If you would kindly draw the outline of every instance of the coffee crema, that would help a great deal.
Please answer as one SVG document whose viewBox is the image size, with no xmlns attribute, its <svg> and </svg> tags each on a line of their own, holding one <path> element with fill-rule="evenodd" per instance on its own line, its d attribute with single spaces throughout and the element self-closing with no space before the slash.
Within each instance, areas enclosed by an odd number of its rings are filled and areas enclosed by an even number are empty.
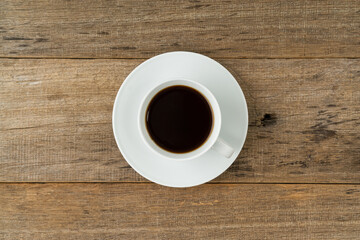
<svg viewBox="0 0 360 240">
<path fill-rule="evenodd" d="M 213 124 L 213 115 L 211 107 L 205 97 L 199 92 L 191 87 L 180 85 L 174 85 L 166 88 L 160 91 L 153 97 L 148 106 L 146 112 L 146 119 L 145 119 L 147 131 L 152 139 L 158 146 L 167 151 L 175 153 L 185 153 L 190 152 L 198 148 L 206 141 L 212 130 Z"/>
</svg>

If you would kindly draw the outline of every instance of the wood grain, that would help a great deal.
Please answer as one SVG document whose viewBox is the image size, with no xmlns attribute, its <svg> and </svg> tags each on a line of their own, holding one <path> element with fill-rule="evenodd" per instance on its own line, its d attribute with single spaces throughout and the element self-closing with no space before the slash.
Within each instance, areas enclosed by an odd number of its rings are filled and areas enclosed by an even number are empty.
<svg viewBox="0 0 360 240">
<path fill-rule="evenodd" d="M 0 2 L 0 57 L 24 57 L 77 58 L 138 58 L 149 57 L 166 51 L 185 50 L 198 52 L 219 58 L 275 58 L 350 57 L 360 57 L 360 1 L 356 0 L 335 1 L 331 0 L 299 1 L 277 0 L 245 0 L 240 2 L 235 0 L 223 1 L 199 0 L 169 2 L 160 0 L 152 1 L 113 0 L 109 1 L 70 1 L 62 0 L 54 1 L 42 0 L 38 1 L 6 0 Z"/>
<path fill-rule="evenodd" d="M 188 189 L 171 189 L 152 184 L 0 184 L 0 239 L 84 239 L 88 240 L 97 239 L 259 239 L 356 239 L 360 236 L 360 185 L 268 185 L 236 184 L 224 185 L 210 184 Z"/>
<path fill-rule="evenodd" d="M 341 183 L 360 183 L 360 63 L 359 59 L 307 60 L 273 59 L 245 60 L 223 60 L 218 60 L 229 69 L 239 81 L 247 99 L 249 111 L 249 131 L 244 148 L 235 163 L 214 182 L 281 182 L 304 183 L 318 182 Z M 145 181 L 125 161 L 118 150 L 113 137 L 111 123 L 112 106 L 116 94 L 123 80 L 141 60 L 35 60 L 1 59 L 0 67 L 0 182 L 43 182 L 128 181 Z"/>
<path fill-rule="evenodd" d="M 360 233 L 360 0 L 335 1 L 331 0 L 293 1 L 281 0 L 234 0 L 214 1 L 210 0 L 150 1 L 115 0 L 84 1 L 52 0 L 3 0 L 0 6 L 0 239 L 203 239 L 359 239 Z M 111 115 L 114 98 L 125 77 L 146 58 L 165 52 L 180 50 L 195 51 L 215 58 L 232 72 L 245 92 L 249 110 L 249 130 L 245 146 L 235 162 L 226 172 L 209 184 L 187 189 L 172 189 L 150 183 L 135 172 L 122 157 L 114 141 L 111 125 Z M 27 183 L 23 182 L 73 182 L 69 183 Z"/>
</svg>

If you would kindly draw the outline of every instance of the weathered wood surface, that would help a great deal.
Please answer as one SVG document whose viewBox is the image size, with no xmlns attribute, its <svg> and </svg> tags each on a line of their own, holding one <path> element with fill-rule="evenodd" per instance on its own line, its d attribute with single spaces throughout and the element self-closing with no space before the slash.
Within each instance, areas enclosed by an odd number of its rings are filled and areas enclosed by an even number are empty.
<svg viewBox="0 0 360 240">
<path fill-rule="evenodd" d="M 289 60 L 291 59 L 225 60 L 218 60 L 231 71 L 238 80 L 246 96 L 249 110 L 249 132 L 243 151 L 228 171 L 215 180 L 215 182 L 300 182 L 360 183 L 360 60 L 356 59 Z M 116 94 L 123 80 L 141 60 L 65 60 L 43 59 L 34 60 L 14 59 L 1 59 L 0 67 L 0 181 L 5 182 L 88 181 L 144 181 L 125 161 L 118 150 L 113 137 L 111 123 L 112 106 Z"/>
<path fill-rule="evenodd" d="M 0 239 L 75 239 L 79 240 L 106 239 L 259 239 L 358 239 L 360 235 L 360 185 L 297 185 L 209 184 L 194 188 L 182 189 L 165 188 L 154 184 L 0 184 Z"/>
<path fill-rule="evenodd" d="M 65 58 L 69 57 L 82 58 L 136 58 L 149 57 L 166 51 L 183 50 L 195 51 L 219 58 L 285 58 L 294 57 L 298 58 L 309 57 L 360 57 L 360 1 L 356 0 L 335 1 L 331 0 L 300 1 L 274 0 L 255 1 L 251 0 L 239 1 L 234 0 L 228 1 L 195 0 L 170 2 L 158 0 L 154 1 L 113 0 L 109 1 L 68 1 L 62 0 L 54 1 L 42 0 L 38 1 L 12 0 L 0 1 L 0 57 L 42 57 Z"/>
<path fill-rule="evenodd" d="M 227 239 L 359 239 L 360 233 L 360 0 L 335 1 L 331 0 L 297 1 L 277 0 L 228 0 L 224 1 L 196 0 L 170 2 L 157 0 L 153 1 L 112 0 L 90 1 L 0 0 L 0 102 L 0 206 L 0 239 Z M 226 172 L 209 184 L 187 189 L 172 189 L 149 183 L 129 167 L 116 146 L 111 129 L 111 114 L 114 98 L 125 77 L 142 61 L 159 53 L 179 50 L 195 51 L 215 58 L 231 71 L 238 80 L 246 96 L 249 109 L 249 132 L 244 148 L 236 161 Z M 102 183 L 13 183 L 9 182 L 106 182 Z M 67 58 L 110 58 L 106 59 L 83 60 Z"/>
</svg>

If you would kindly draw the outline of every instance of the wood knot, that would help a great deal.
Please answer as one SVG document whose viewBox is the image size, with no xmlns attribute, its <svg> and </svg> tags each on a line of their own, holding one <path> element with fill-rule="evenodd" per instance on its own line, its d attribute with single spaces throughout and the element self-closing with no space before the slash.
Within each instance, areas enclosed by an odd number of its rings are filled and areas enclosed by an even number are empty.
<svg viewBox="0 0 360 240">
<path fill-rule="evenodd" d="M 276 124 L 277 120 L 277 118 L 275 114 L 271 114 L 267 113 L 260 119 L 260 125 L 265 127 L 268 126 Z"/>
</svg>

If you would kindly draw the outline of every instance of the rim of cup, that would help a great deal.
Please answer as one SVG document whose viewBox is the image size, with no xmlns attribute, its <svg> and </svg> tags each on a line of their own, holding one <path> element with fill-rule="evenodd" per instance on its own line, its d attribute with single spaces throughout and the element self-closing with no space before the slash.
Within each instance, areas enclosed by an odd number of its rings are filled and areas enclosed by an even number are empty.
<svg viewBox="0 0 360 240">
<path fill-rule="evenodd" d="M 138 113 L 138 127 L 140 131 L 141 138 L 150 149 L 157 154 L 168 159 L 180 161 L 193 159 L 209 151 L 216 141 L 218 139 L 221 127 L 221 115 L 220 108 L 216 99 L 212 93 L 206 87 L 201 84 L 191 80 L 185 79 L 176 79 L 163 82 L 152 89 L 146 94 L 141 103 L 141 106 Z M 146 115 L 149 103 L 157 93 L 164 89 L 168 87 L 175 86 L 180 86 L 186 86 L 194 89 L 200 93 L 207 101 L 210 107 L 212 112 L 213 124 L 212 129 L 206 140 L 202 144 L 201 146 L 189 152 L 183 153 L 178 153 L 170 152 L 162 148 L 155 143 L 150 136 L 146 127 Z"/>
</svg>

